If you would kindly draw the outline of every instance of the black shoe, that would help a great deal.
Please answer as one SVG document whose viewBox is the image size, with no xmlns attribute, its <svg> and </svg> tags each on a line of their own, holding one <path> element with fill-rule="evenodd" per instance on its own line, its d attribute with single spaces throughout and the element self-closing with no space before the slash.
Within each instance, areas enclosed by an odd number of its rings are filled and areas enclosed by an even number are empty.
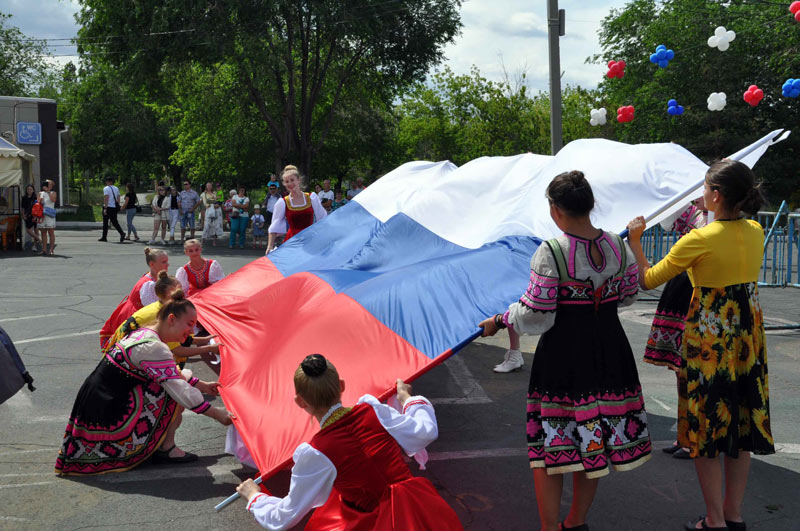
<svg viewBox="0 0 800 531">
<path fill-rule="evenodd" d="M 725 520 L 727 526 L 730 531 L 746 531 L 746 524 L 743 520 L 743 522 L 736 522 Z"/>
<path fill-rule="evenodd" d="M 672 454 L 672 457 L 678 459 L 691 459 L 690 452 L 684 448 L 680 448 Z"/>
<path fill-rule="evenodd" d="M 97 240 L 100 242 L 107 242 L 107 239 L 105 238 L 101 238 Z"/>
<path fill-rule="evenodd" d="M 589 531 L 589 528 L 587 524 L 582 524 L 578 526 L 571 527 L 567 527 L 562 521 L 559 526 L 561 531 Z"/>
<path fill-rule="evenodd" d="M 667 454 L 673 454 L 682 448 L 680 446 L 676 441 L 670 446 L 663 448 L 662 451 Z"/>
<path fill-rule="evenodd" d="M 706 523 L 706 516 L 699 517 L 699 521 L 693 521 L 689 522 L 684 525 L 684 529 L 687 531 L 693 531 L 698 529 L 706 531 L 727 531 L 729 527 L 709 527 Z M 697 529 L 696 525 L 700 522 L 701 527 Z"/>
<path fill-rule="evenodd" d="M 170 457 L 169 454 L 174 447 L 174 446 L 167 451 L 158 450 L 153 453 L 152 458 L 152 464 L 180 464 L 193 462 L 198 460 L 198 456 L 192 453 L 186 452 L 184 456 L 178 457 Z"/>
<path fill-rule="evenodd" d="M 120 235 L 120 239 L 119 243 L 124 243 L 126 238 L 125 237 L 123 234 L 121 237 Z"/>
</svg>

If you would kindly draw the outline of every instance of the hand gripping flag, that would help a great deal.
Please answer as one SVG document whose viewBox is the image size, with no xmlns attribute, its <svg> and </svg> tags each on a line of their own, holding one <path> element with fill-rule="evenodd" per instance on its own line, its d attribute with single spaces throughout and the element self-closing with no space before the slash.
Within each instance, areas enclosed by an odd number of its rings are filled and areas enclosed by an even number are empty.
<svg viewBox="0 0 800 531">
<path fill-rule="evenodd" d="M 347 383 L 343 401 L 352 404 L 364 393 L 388 397 L 397 377 L 410 380 L 437 365 L 479 333 L 475 323 L 508 307 L 528 287 L 530 258 L 542 241 L 560 234 L 550 217 L 544 190 L 556 174 L 575 169 L 583 171 L 592 185 L 597 205 L 591 216 L 597 226 L 619 233 L 633 217 L 663 210 L 650 222 L 655 223 L 673 211 L 660 208 L 701 181 L 708 166 L 677 144 L 630 145 L 599 139 L 570 142 L 556 157 L 528 154 L 506 157 L 482 157 L 459 167 L 447 162 L 410 162 L 388 173 L 339 210 L 306 229 L 270 255 L 260 258 L 193 297 L 203 326 L 222 338 L 221 395 L 228 409 L 236 415 L 235 425 L 261 473 L 267 477 L 288 464 L 297 445 L 311 438 L 319 426 L 294 404 L 292 377 L 302 358 L 311 353 L 322 353 L 334 362 Z"/>
</svg>

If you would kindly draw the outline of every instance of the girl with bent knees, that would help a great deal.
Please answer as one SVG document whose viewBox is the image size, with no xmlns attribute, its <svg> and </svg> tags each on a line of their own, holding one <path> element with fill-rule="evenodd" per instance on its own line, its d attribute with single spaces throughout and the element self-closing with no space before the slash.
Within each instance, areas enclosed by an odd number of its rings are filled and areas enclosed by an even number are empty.
<svg viewBox="0 0 800 531">
<path fill-rule="evenodd" d="M 153 456 L 153 463 L 181 463 L 195 461 L 198 457 L 175 447 L 175 433 L 180 423 L 180 412 L 185 408 L 210 417 L 225 425 L 231 425 L 231 417 L 225 409 L 213 407 L 204 399 L 203 394 L 218 395 L 218 382 L 202 382 L 196 378 L 185 380 L 165 342 L 184 342 L 196 324 L 196 311 L 192 303 L 185 299 L 182 290 L 177 290 L 159 312 L 154 327 L 135 330 L 121 340 L 107 353 L 81 387 L 71 412 L 55 468 L 59 475 L 90 475 L 130 470 Z"/>
</svg>

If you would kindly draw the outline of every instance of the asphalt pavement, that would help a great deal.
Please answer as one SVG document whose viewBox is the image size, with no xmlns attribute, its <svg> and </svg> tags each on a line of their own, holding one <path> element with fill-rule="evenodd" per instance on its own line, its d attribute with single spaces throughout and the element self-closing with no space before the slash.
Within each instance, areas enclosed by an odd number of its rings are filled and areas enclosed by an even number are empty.
<svg viewBox="0 0 800 531">
<path fill-rule="evenodd" d="M 88 231 L 57 231 L 56 257 L 42 257 L 24 253 L 0 253 L 0 322 L 15 342 L 38 388 L 33 394 L 25 389 L 0 407 L 0 529 L 133 529 L 140 530 L 259 529 L 241 501 L 215 514 L 214 505 L 233 492 L 239 481 L 256 473 L 224 453 L 225 429 L 207 417 L 187 414 L 177 436 L 178 445 L 201 456 L 197 463 L 179 466 L 144 465 L 127 473 L 68 480 L 54 476 L 53 467 L 69 411 L 79 387 L 100 359 L 97 330 L 144 270 L 143 243 L 98 243 L 99 231 Z M 535 338 L 523 338 L 525 369 L 505 375 L 494 374 L 491 368 L 503 358 L 505 339 L 501 334 L 493 338 L 477 340 L 414 383 L 415 391 L 435 400 L 440 429 L 439 439 L 429 447 L 431 459 L 425 471 L 411 470 L 430 479 L 469 530 L 536 530 L 539 526 L 532 477 L 526 455 L 525 426 L 525 394 Z M 592 531 L 679 530 L 684 522 L 705 512 L 692 461 L 676 460 L 659 451 L 674 441 L 677 400 L 672 372 L 638 362 L 655 450 L 651 461 L 630 472 L 614 473 L 602 479 L 588 522 Z M 772 426 L 778 448 L 777 455 L 753 459 L 744 512 L 750 530 L 800 531 L 800 331 L 768 332 Z M 760 293 L 768 325 L 800 323 L 800 289 L 764 288 Z M 636 354 L 642 353 L 656 303 L 643 301 L 623 310 L 622 321 Z M 224 245 L 205 248 L 205 254 L 220 261 L 226 273 L 231 273 L 263 254 L 263 250 L 231 250 Z M 288 472 L 271 479 L 269 487 L 280 494 L 288 489 Z M 180 247 L 170 247 L 170 272 L 186 262 Z M 215 377 L 209 366 L 199 361 L 188 365 L 202 379 Z M 569 480 L 565 484 L 564 515 L 570 502 Z"/>
</svg>

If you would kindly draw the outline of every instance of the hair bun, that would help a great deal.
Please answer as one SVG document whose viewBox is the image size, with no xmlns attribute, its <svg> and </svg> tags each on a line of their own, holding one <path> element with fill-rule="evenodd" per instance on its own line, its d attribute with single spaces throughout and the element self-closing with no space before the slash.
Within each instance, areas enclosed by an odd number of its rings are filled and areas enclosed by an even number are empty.
<svg viewBox="0 0 800 531">
<path fill-rule="evenodd" d="M 144 249 L 144 253 L 146 257 L 147 256 L 151 254 L 151 249 L 149 247 L 145 247 Z"/>
<path fill-rule="evenodd" d="M 169 276 L 168 272 L 165 270 L 161 270 L 163 271 L 159 271 L 157 275 L 157 279 L 160 280 L 165 278 Z"/>
<path fill-rule="evenodd" d="M 184 292 L 181 288 L 178 288 L 172 293 L 170 297 L 172 301 L 182 301 L 186 299 L 186 296 Z"/>
<path fill-rule="evenodd" d="M 310 377 L 317 377 L 323 374 L 327 370 L 328 366 L 326 358 L 320 354 L 311 354 L 304 359 L 301 363 L 301 368 L 306 375 Z"/>
</svg>

